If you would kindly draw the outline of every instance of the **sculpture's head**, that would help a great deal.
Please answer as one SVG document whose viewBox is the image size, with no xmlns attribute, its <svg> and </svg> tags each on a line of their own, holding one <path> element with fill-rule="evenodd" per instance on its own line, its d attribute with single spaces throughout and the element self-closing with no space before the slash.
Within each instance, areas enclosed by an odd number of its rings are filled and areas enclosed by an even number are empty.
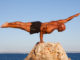
<svg viewBox="0 0 80 60">
<path fill-rule="evenodd" d="M 65 26 L 64 23 L 59 23 L 58 28 L 58 32 L 61 32 L 65 30 Z"/>
</svg>

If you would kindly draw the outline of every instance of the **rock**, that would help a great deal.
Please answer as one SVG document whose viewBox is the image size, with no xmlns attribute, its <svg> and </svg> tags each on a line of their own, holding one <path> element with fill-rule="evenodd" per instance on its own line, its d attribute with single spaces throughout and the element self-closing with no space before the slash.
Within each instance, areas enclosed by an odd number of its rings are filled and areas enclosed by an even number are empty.
<svg viewBox="0 0 80 60">
<path fill-rule="evenodd" d="M 68 60 L 68 58 L 65 51 L 64 50 L 60 44 L 61 43 L 53 43 L 47 42 L 49 43 L 40 43 L 34 46 L 34 47 L 27 57 L 26 56 L 25 60 Z"/>
</svg>

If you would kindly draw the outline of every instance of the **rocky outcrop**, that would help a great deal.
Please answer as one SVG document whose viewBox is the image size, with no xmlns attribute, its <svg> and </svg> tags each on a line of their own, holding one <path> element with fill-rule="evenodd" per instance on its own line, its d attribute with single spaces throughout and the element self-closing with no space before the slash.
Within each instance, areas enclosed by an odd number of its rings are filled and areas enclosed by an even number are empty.
<svg viewBox="0 0 80 60">
<path fill-rule="evenodd" d="M 65 51 L 64 50 L 60 44 L 61 43 L 51 43 L 47 42 L 49 43 L 42 43 L 35 45 L 31 52 L 29 54 L 25 59 L 26 60 L 68 60 L 68 58 Z"/>
</svg>

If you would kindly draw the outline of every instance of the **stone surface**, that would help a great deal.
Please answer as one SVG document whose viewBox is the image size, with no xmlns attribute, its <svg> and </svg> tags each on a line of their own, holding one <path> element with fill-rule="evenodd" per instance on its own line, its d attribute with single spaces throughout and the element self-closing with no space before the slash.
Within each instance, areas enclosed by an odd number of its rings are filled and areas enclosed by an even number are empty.
<svg viewBox="0 0 80 60">
<path fill-rule="evenodd" d="M 25 59 L 26 60 L 68 60 L 68 58 L 65 51 L 64 50 L 60 44 L 61 43 L 51 43 L 47 42 L 49 43 L 42 43 L 35 45 L 31 52 L 29 54 Z"/>
</svg>

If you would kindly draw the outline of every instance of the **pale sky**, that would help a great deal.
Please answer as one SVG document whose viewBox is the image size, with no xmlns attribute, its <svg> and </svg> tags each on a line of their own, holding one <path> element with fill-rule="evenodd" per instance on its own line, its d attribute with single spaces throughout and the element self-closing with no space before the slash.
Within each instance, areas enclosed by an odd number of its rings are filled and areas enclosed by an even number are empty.
<svg viewBox="0 0 80 60">
<path fill-rule="evenodd" d="M 0 25 L 1 25 L 6 22 L 13 22 L 17 21 L 28 22 L 36 21 L 47 22 L 56 20 L 61 19 L 65 19 L 77 13 L 80 13 L 80 0 L 0 0 Z M 0 28 L 0 53 L 13 53 L 15 52 L 20 53 L 24 52 L 23 53 L 30 51 L 33 47 L 39 40 L 39 34 L 40 33 L 31 35 L 27 32 L 22 30 L 11 28 Z M 66 30 L 62 32 L 59 32 L 56 30 L 50 34 L 45 34 L 44 37 L 44 41 L 47 42 L 60 42 L 60 43 L 66 51 L 75 51 L 80 52 L 80 16 L 79 16 L 75 18 L 74 19 L 67 23 L 66 24 Z"/>
</svg>

